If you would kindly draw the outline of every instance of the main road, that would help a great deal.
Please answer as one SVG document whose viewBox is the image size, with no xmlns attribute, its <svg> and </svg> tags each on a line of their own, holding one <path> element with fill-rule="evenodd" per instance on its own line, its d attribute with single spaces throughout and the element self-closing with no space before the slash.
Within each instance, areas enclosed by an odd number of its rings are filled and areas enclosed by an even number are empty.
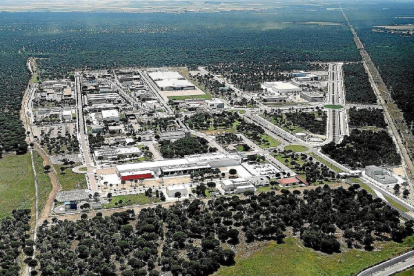
<svg viewBox="0 0 414 276">
<path fill-rule="evenodd" d="M 81 86 L 81 76 L 77 72 L 75 75 L 75 90 L 77 110 L 77 124 L 78 138 L 81 148 L 83 158 L 83 162 L 87 167 L 87 172 L 86 177 L 89 189 L 93 192 L 98 192 L 98 186 L 96 182 L 94 174 L 96 168 L 91 157 L 88 139 L 88 135 L 87 130 L 84 119 L 83 110 L 83 100 Z"/>
</svg>

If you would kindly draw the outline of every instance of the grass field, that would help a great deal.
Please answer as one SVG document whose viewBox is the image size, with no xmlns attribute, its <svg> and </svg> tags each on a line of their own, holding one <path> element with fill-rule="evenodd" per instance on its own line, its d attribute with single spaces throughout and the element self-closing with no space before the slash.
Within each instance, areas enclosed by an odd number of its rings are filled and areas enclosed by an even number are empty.
<svg viewBox="0 0 414 276">
<path fill-rule="evenodd" d="M 148 197 L 143 194 L 125 195 L 112 197 L 112 201 L 111 202 L 107 204 L 103 204 L 103 208 L 111 208 L 124 206 L 140 204 L 140 205 L 158 202 L 160 202 L 160 200 L 159 199 L 155 197 L 155 193 L 153 193 L 153 197 L 151 198 Z M 122 200 L 122 204 L 119 203 L 120 200 Z"/>
<path fill-rule="evenodd" d="M 405 207 L 401 205 L 397 202 L 392 199 L 393 198 L 388 197 L 385 195 L 384 194 L 385 199 L 393 206 L 399 210 L 403 212 L 408 212 L 409 210 Z"/>
<path fill-rule="evenodd" d="M 0 219 L 10 214 L 15 209 L 31 209 L 33 206 L 35 191 L 33 171 L 32 171 L 30 154 L 23 155 L 7 155 L 0 159 Z"/>
<path fill-rule="evenodd" d="M 326 105 L 323 107 L 331 109 L 340 109 L 344 107 L 340 105 Z"/>
<path fill-rule="evenodd" d="M 308 150 L 308 148 L 304 146 L 300 145 L 289 145 L 285 147 L 285 150 L 290 150 L 294 152 L 303 152 Z"/>
<path fill-rule="evenodd" d="M 194 95 L 178 96 L 168 96 L 168 100 L 177 100 L 194 99 L 206 99 L 208 100 L 212 98 L 213 97 L 209 94 L 207 93 L 203 95 Z"/>
<path fill-rule="evenodd" d="M 261 135 L 261 137 L 264 141 L 265 140 L 269 142 L 269 144 L 265 144 L 263 143 L 259 145 L 260 147 L 264 149 L 267 148 L 272 147 L 276 147 L 281 144 L 280 143 L 280 142 L 266 134 L 262 134 L 264 135 Z"/>
<path fill-rule="evenodd" d="M 323 254 L 303 246 L 300 240 L 293 238 L 286 238 L 284 244 L 278 244 L 273 241 L 269 242 L 264 248 L 253 253 L 247 252 L 239 252 L 236 256 L 236 265 L 229 267 L 223 267 L 213 276 L 249 276 L 253 275 L 258 276 L 307 276 L 311 275 L 342 276 L 356 275 L 358 271 L 377 263 L 401 254 L 404 252 L 411 250 L 414 238 L 410 237 L 400 244 L 392 242 L 382 244 L 382 249 L 379 251 L 362 251 L 354 249 L 346 252 L 329 255 Z"/>
<path fill-rule="evenodd" d="M 55 169 L 57 173 L 58 178 L 61 185 L 62 191 L 67 191 L 77 189 L 86 189 L 87 187 L 86 179 L 84 174 L 77 174 L 73 172 L 71 168 L 67 168 L 64 173 L 65 174 L 61 174 L 60 168 L 62 167 L 66 167 L 67 166 L 55 165 Z M 79 164 L 77 164 L 73 166 L 77 166 Z"/>
</svg>

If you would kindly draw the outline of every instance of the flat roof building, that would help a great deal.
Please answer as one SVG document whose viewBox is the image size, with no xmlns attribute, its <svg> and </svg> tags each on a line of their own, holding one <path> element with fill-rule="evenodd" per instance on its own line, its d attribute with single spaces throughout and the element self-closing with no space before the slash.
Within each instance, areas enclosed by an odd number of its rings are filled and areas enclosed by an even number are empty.
<svg viewBox="0 0 414 276">
<path fill-rule="evenodd" d="M 98 149 L 94 151 L 94 155 L 96 159 L 101 160 L 107 160 L 116 159 L 119 157 L 125 157 L 133 155 L 137 156 L 137 157 L 141 155 L 141 150 L 137 147 L 124 147 L 122 148 L 108 148 Z"/>
<path fill-rule="evenodd" d="M 242 186 L 250 185 L 250 182 L 243 178 L 239 178 L 235 179 L 226 179 L 222 181 L 221 185 L 223 189 L 225 192 L 234 191 L 237 187 Z"/>
<path fill-rule="evenodd" d="M 153 81 L 168 80 L 184 80 L 184 78 L 180 73 L 173 71 L 156 71 L 158 72 L 153 72 L 149 73 L 149 75 Z"/>
<path fill-rule="evenodd" d="M 223 109 L 225 106 L 223 101 L 219 99 L 216 98 L 211 100 L 206 100 L 205 102 L 205 106 L 210 109 Z"/>
<path fill-rule="evenodd" d="M 398 179 L 394 177 L 387 171 L 379 167 L 373 165 L 371 166 L 367 166 L 365 169 L 365 174 L 371 178 L 384 185 L 386 185 L 390 187 L 398 183 Z"/>
<path fill-rule="evenodd" d="M 120 120 L 120 116 L 118 110 L 113 109 L 111 110 L 102 110 L 102 115 L 103 121 L 118 121 Z"/>
<path fill-rule="evenodd" d="M 167 195 L 170 197 L 175 197 L 175 195 L 178 191 L 181 195 L 181 197 L 184 197 L 188 195 L 188 189 L 183 185 L 175 185 L 171 186 L 168 186 L 166 189 Z"/>
<path fill-rule="evenodd" d="M 187 137 L 190 137 L 190 132 L 186 131 L 171 131 L 169 132 L 164 132 L 160 134 L 160 139 L 161 141 L 166 140 L 176 140 Z"/>
<path fill-rule="evenodd" d="M 194 90 L 196 86 L 187 80 L 183 80 L 179 79 L 180 80 L 174 79 L 168 79 L 170 80 L 166 80 L 156 81 L 157 86 L 163 91 L 167 91 L 186 90 Z"/>
<path fill-rule="evenodd" d="M 208 168 L 215 168 L 233 166 L 241 164 L 241 157 L 237 155 L 223 154 L 204 154 L 202 155 L 192 155 L 179 159 L 163 160 L 151 162 L 144 162 L 131 164 L 117 165 L 116 170 L 118 175 L 124 172 L 152 170 L 157 175 L 171 176 L 176 175 L 185 175 Z"/>
<path fill-rule="evenodd" d="M 322 93 L 312 92 L 301 92 L 300 95 L 301 98 L 309 102 L 324 102 L 325 97 L 324 96 Z"/>
</svg>

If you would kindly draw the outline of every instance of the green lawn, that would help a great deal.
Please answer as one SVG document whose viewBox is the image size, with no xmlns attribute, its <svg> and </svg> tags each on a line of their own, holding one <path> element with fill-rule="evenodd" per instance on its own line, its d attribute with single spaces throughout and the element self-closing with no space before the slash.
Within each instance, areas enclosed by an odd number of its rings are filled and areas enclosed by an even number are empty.
<svg viewBox="0 0 414 276">
<path fill-rule="evenodd" d="M 272 147 L 276 147 L 281 144 L 280 143 L 280 142 L 266 134 L 264 134 L 261 136 L 263 140 L 267 140 L 269 143 L 270 144 L 265 144 L 263 143 L 259 146 L 264 149 L 267 148 Z"/>
<path fill-rule="evenodd" d="M 146 194 L 123 195 L 119 196 L 115 196 L 113 197 L 111 202 L 107 204 L 103 204 L 103 208 L 111 208 L 124 206 L 140 204 L 140 205 L 145 204 L 160 202 L 160 200 L 159 199 L 155 197 L 155 193 L 154 191 L 152 199 L 144 195 Z M 122 200 L 122 204 L 119 203 L 120 200 Z"/>
<path fill-rule="evenodd" d="M 385 199 L 393 206 L 403 212 L 408 212 L 409 210 L 405 207 L 401 205 L 397 202 L 395 201 L 391 198 L 385 195 L 384 194 Z"/>
<path fill-rule="evenodd" d="M 38 205 L 39 211 L 42 211 L 46 203 L 50 193 L 52 189 L 52 186 L 51 181 L 48 175 L 49 174 L 44 173 L 43 159 L 42 158 L 36 151 L 33 151 L 35 167 L 37 173 L 38 189 L 39 202 Z"/>
<path fill-rule="evenodd" d="M 397 276 L 414 276 L 414 268 L 410 268 L 412 269 L 409 269 L 405 271 L 401 272 L 397 274 L 394 275 Z"/>
<path fill-rule="evenodd" d="M 212 98 L 211 95 L 212 94 L 205 93 L 207 94 L 199 95 L 195 95 L 179 96 L 168 96 L 168 100 L 177 100 L 194 99 L 206 99 L 208 100 Z"/>
<path fill-rule="evenodd" d="M 340 105 L 326 105 L 323 107 L 331 109 L 340 109 L 344 107 Z"/>
<path fill-rule="evenodd" d="M 35 192 L 34 179 L 31 164 L 30 153 L 23 155 L 7 155 L 0 159 L 0 220 L 6 216 L 11 214 L 12 210 L 17 209 L 32 209 L 34 213 L 34 204 L 33 206 Z"/>
<path fill-rule="evenodd" d="M 271 191 L 271 186 L 267 186 L 265 187 L 259 187 L 257 188 L 257 192 L 267 192 Z"/>
<path fill-rule="evenodd" d="M 285 150 L 290 150 L 294 152 L 303 152 L 308 150 L 308 148 L 304 146 L 300 145 L 289 145 L 285 147 Z"/>
<path fill-rule="evenodd" d="M 358 271 L 377 263 L 401 254 L 412 249 L 414 238 L 411 237 L 406 239 L 404 243 L 398 244 L 393 242 L 383 243 L 381 251 L 362 251 L 354 249 L 346 252 L 329 255 L 323 254 L 303 246 L 300 240 L 293 238 L 286 238 L 284 244 L 278 244 L 273 241 L 269 242 L 267 246 L 260 250 L 253 253 L 247 257 L 242 257 L 246 252 L 236 255 L 236 264 L 233 266 L 220 268 L 218 272 L 213 275 L 218 276 L 231 276 L 235 275 L 242 276 L 249 276 L 253 275 L 258 276 L 310 276 L 308 275 L 343 276 L 356 275 Z"/>
<path fill-rule="evenodd" d="M 71 168 L 67 166 L 58 165 L 54 165 L 55 169 L 57 173 L 58 178 L 62 188 L 61 190 L 64 191 L 68 191 L 78 189 L 85 189 L 87 188 L 87 184 L 85 176 L 85 174 L 79 174 L 72 172 L 72 168 Z M 67 167 L 67 168 L 64 172 L 64 174 L 61 174 L 60 168 L 62 167 Z M 75 167 L 80 164 L 75 164 L 74 167 Z"/>
</svg>

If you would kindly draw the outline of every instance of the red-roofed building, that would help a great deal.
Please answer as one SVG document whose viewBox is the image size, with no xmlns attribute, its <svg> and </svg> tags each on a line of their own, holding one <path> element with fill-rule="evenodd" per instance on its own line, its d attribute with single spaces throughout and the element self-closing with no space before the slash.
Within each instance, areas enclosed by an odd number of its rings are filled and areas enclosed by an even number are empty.
<svg viewBox="0 0 414 276">
<path fill-rule="evenodd" d="M 281 179 L 277 180 L 277 181 L 281 187 L 288 187 L 298 185 L 304 185 L 308 186 L 309 185 L 308 182 L 303 179 L 303 178 L 298 175 L 295 175 L 297 176 Z"/>
<path fill-rule="evenodd" d="M 280 186 L 284 187 L 295 186 L 293 185 L 297 185 L 301 182 L 295 177 L 288 177 L 290 178 L 286 178 L 277 180 L 277 182 L 278 182 Z"/>
</svg>

